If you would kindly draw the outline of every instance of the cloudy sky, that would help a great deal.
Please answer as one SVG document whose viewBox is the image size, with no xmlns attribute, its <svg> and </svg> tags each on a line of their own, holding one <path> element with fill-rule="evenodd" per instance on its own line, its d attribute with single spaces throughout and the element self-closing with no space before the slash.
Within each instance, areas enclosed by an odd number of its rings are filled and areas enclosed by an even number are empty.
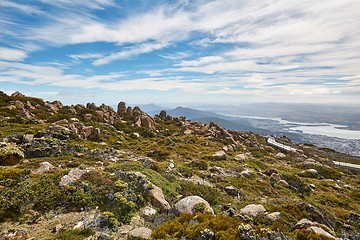
<svg viewBox="0 0 360 240">
<path fill-rule="evenodd" d="M 68 104 L 90 102 L 113 104 L 121 100 L 133 103 L 180 104 L 184 105 L 207 103 L 233 104 L 251 102 L 269 102 L 360 103 L 360 0 L 266 0 L 262 1 L 246 0 L 80 0 L 0 0 L 0 90 L 9 93 L 18 90 L 26 94 L 52 100 L 58 99 Z"/>
</svg>

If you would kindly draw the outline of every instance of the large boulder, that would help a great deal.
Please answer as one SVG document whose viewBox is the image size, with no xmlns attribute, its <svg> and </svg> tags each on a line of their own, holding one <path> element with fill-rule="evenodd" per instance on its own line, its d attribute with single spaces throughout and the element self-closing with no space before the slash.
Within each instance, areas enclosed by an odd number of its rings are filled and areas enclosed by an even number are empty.
<svg viewBox="0 0 360 240">
<path fill-rule="evenodd" d="M 313 226 L 310 227 L 306 229 L 308 230 L 306 231 L 314 233 L 319 236 L 324 237 L 328 239 L 335 239 L 337 238 L 326 231 L 319 227 Z"/>
<path fill-rule="evenodd" d="M 153 131 L 155 130 L 155 122 L 153 118 L 145 114 L 143 114 L 141 115 L 136 117 L 134 121 L 134 125 L 137 127 L 142 127 L 147 128 Z"/>
<path fill-rule="evenodd" d="M 245 208 L 240 209 L 240 214 L 245 215 L 251 217 L 255 217 L 261 214 L 262 214 L 266 213 L 266 209 L 260 204 L 251 204 L 244 207 Z"/>
<path fill-rule="evenodd" d="M 67 186 L 65 185 L 70 185 L 74 184 L 77 180 L 81 178 L 82 175 L 89 172 L 88 170 L 74 169 L 72 169 L 68 174 L 63 176 L 60 181 L 59 186 L 62 187 Z"/>
<path fill-rule="evenodd" d="M 53 165 L 48 162 L 42 162 L 39 164 L 39 168 L 32 173 L 37 174 L 42 174 L 47 171 L 49 171 L 55 168 Z"/>
<path fill-rule="evenodd" d="M 175 210 L 179 213 L 189 213 L 194 214 L 200 210 L 199 207 L 204 208 L 203 210 L 207 212 L 212 212 L 210 213 L 214 214 L 214 212 L 209 203 L 204 199 L 198 196 L 189 196 L 182 199 L 175 204 Z"/>
<path fill-rule="evenodd" d="M 167 211 L 171 209 L 171 207 L 169 203 L 166 200 L 161 189 L 155 185 L 153 183 L 151 188 L 149 193 L 150 193 L 151 200 L 153 205 L 160 208 L 163 211 Z"/>
</svg>

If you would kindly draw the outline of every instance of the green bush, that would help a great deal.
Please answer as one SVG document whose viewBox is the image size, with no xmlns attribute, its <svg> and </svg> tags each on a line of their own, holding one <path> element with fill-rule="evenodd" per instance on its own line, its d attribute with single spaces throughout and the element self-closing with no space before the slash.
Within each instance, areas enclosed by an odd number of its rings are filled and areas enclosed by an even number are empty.
<svg viewBox="0 0 360 240">
<path fill-rule="evenodd" d="M 88 228 L 84 229 L 76 229 L 74 230 L 62 229 L 57 233 L 56 238 L 56 239 L 65 240 L 81 240 L 91 236 L 95 233 L 94 230 L 90 229 L 91 228 Z"/>
<path fill-rule="evenodd" d="M 281 177 L 284 180 L 292 187 L 292 189 L 301 194 L 308 194 L 310 191 L 311 193 L 311 188 L 299 177 L 297 175 L 287 174 L 282 174 Z"/>
<path fill-rule="evenodd" d="M 181 181 L 180 184 L 181 188 L 181 192 L 179 192 L 183 195 L 196 195 L 201 197 L 208 201 L 210 205 L 216 205 L 222 203 L 222 199 L 221 192 L 216 188 L 215 188 L 208 186 L 195 184 L 191 182 L 187 181 Z"/>
<path fill-rule="evenodd" d="M 159 227 L 152 232 L 152 237 L 156 239 L 180 239 L 184 238 L 189 239 L 200 239 L 202 232 L 207 229 L 211 231 L 215 234 L 214 240 L 231 240 L 240 239 L 240 233 L 237 229 L 241 221 L 238 219 L 225 216 L 215 216 L 211 214 L 207 213 L 199 213 L 194 217 L 190 214 L 182 214 L 178 217 L 165 223 L 158 226 Z"/>
</svg>

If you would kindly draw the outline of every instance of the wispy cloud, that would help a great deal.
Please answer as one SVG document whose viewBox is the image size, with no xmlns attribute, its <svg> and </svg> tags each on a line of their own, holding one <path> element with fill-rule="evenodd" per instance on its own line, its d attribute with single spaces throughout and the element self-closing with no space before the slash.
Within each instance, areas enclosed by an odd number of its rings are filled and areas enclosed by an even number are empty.
<svg viewBox="0 0 360 240">
<path fill-rule="evenodd" d="M 117 60 L 121 60 L 130 58 L 141 54 L 148 53 L 152 52 L 156 50 L 159 50 L 168 46 L 170 44 L 164 43 L 145 43 L 137 45 L 136 45 L 132 47 L 124 49 L 123 51 L 113 53 L 107 56 L 101 58 L 93 62 L 93 65 L 98 66 L 110 63 L 111 62 Z"/>
<path fill-rule="evenodd" d="M 20 61 L 24 60 L 27 56 L 27 53 L 24 51 L 16 49 L 0 47 L 0 60 L 13 61 Z"/>
<path fill-rule="evenodd" d="M 27 14 L 42 14 L 45 13 L 38 8 L 39 7 L 29 5 L 27 4 L 23 4 L 15 3 L 14 1 L 6 0 L 2 0 L 0 3 L 0 7 L 14 9 L 18 11 L 20 11 Z"/>
</svg>

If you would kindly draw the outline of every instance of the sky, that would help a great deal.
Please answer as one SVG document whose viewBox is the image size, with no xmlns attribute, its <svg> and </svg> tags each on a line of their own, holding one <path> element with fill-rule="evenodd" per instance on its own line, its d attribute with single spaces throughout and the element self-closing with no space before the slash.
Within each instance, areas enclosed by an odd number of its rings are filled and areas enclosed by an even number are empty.
<svg viewBox="0 0 360 240">
<path fill-rule="evenodd" d="M 18 91 L 30 96 L 39 97 L 49 101 L 59 100 L 66 104 L 93 102 L 98 103 L 115 104 L 120 101 L 143 104 L 154 103 L 166 106 L 200 104 L 239 104 L 255 102 L 312 103 L 360 103 L 360 0 L 217 0 L 27 0 L 0 0 L 0 90 L 8 94 Z"/>
</svg>

